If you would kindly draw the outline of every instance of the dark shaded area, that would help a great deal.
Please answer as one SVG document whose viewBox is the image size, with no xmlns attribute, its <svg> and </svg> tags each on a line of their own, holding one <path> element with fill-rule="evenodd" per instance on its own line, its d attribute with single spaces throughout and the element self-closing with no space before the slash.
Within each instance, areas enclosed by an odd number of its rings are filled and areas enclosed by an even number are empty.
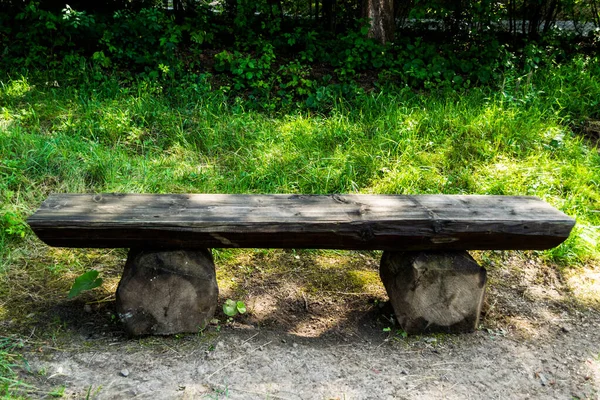
<svg viewBox="0 0 600 400">
<path fill-rule="evenodd" d="M 299 104 L 310 109 L 322 110 L 338 98 L 350 99 L 365 90 L 373 90 L 384 85 L 416 88 L 463 90 L 474 85 L 500 84 L 504 69 L 516 66 L 526 74 L 547 62 L 559 62 L 577 53 L 596 54 L 598 40 L 591 27 L 598 24 L 597 0 L 576 3 L 572 0 L 516 1 L 497 2 L 485 1 L 430 0 L 422 2 L 395 2 L 395 26 L 380 32 L 375 40 L 367 22 L 363 17 L 365 6 L 362 1 L 286 1 L 282 0 L 202 2 L 175 0 L 166 2 L 147 1 L 71 2 L 67 5 L 56 1 L 31 2 L 27 3 L 3 1 L 0 13 L 0 70 L 6 73 L 43 74 L 45 79 L 69 80 L 69 84 L 118 78 L 123 83 L 142 78 L 163 82 L 165 90 L 177 83 L 187 86 L 208 80 L 211 86 L 233 96 L 241 96 L 254 102 L 258 108 L 269 110 L 285 109 Z M 558 19 L 569 21 L 570 29 L 552 30 Z M 387 5 L 381 13 L 391 13 Z M 397 32 L 394 39 L 386 31 Z"/>
</svg>

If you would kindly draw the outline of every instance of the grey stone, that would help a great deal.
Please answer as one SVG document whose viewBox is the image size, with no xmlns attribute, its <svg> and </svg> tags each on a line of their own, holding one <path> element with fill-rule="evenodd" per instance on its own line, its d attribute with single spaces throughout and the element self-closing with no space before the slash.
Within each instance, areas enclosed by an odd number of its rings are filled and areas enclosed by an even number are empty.
<svg viewBox="0 0 600 400">
<path fill-rule="evenodd" d="M 123 274 L 116 293 L 117 311 L 126 331 L 132 335 L 142 335 L 153 334 L 164 335 L 188 332 L 195 332 L 204 327 L 213 317 L 217 304 L 218 290 L 213 259 L 209 250 L 181 250 L 157 251 L 132 249 L 129 253 Z"/>
<path fill-rule="evenodd" d="M 561 331 L 564 333 L 568 333 L 571 332 L 572 328 L 570 327 L 572 326 L 564 325 L 561 327 Z"/>
<path fill-rule="evenodd" d="M 486 271 L 465 251 L 434 252 L 430 251 L 398 252 L 385 251 L 382 257 L 380 269 L 380 275 L 400 326 L 408 333 L 443 332 L 467 332 L 476 329 L 485 291 Z"/>
</svg>

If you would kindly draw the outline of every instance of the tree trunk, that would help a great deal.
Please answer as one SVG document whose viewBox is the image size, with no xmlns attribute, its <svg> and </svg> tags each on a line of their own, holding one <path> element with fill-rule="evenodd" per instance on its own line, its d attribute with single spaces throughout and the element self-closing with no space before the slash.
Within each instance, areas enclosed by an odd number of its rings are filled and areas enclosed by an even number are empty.
<svg viewBox="0 0 600 400">
<path fill-rule="evenodd" d="M 395 28 L 393 0 L 365 0 L 363 10 L 363 16 L 369 19 L 370 23 L 370 28 L 368 34 L 369 37 L 374 39 L 383 44 L 394 39 L 394 32 Z"/>
<path fill-rule="evenodd" d="M 547 34 L 550 28 L 555 24 L 558 13 L 560 10 L 560 5 L 558 0 L 553 0 L 549 2 L 548 7 L 544 20 L 543 35 Z"/>
</svg>

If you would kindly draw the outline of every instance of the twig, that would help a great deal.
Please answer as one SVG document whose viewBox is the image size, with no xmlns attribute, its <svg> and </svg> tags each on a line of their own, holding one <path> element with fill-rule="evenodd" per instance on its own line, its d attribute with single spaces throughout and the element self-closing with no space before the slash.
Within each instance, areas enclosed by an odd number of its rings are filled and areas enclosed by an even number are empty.
<svg viewBox="0 0 600 400">
<path fill-rule="evenodd" d="M 266 346 L 271 343 L 273 342 L 271 341 L 268 342 L 256 348 L 251 350 L 247 353 L 228 363 L 222 367 L 218 369 L 209 375 L 206 379 L 208 380 L 217 373 L 221 371 L 231 365 L 239 361 L 245 357 L 249 354 Z"/>
<path fill-rule="evenodd" d="M 92 356 L 88 362 L 88 366 L 91 365 L 91 364 L 93 360 L 96 356 L 98 353 L 99 352 L 95 352 Z"/>
<path fill-rule="evenodd" d="M 407 388 L 407 392 L 409 392 L 409 393 L 413 391 L 419 387 L 426 383 L 426 381 L 437 379 L 439 377 L 433 376 L 424 376 L 426 377 L 417 378 L 416 380 L 418 383 L 409 388 Z"/>
<path fill-rule="evenodd" d="M 451 362 L 441 362 L 435 363 L 429 366 L 429 367 L 433 367 L 449 365 L 461 365 L 465 363 L 459 362 L 455 362 L 449 361 Z"/>
<path fill-rule="evenodd" d="M 308 305 L 308 301 L 306 296 L 304 292 L 302 292 L 302 296 L 304 300 L 305 311 L 306 309 L 307 313 L 309 310 Z"/>
<path fill-rule="evenodd" d="M 350 292 L 332 291 L 321 291 L 322 293 L 326 293 L 344 295 L 350 295 L 361 296 L 368 295 L 373 296 L 373 294 L 372 293 L 362 292 Z"/>
<path fill-rule="evenodd" d="M 251 340 L 255 337 L 259 335 L 260 332 L 258 332 L 246 340 L 241 343 L 244 344 L 245 344 Z"/>
<path fill-rule="evenodd" d="M 178 355 L 176 356 L 181 356 L 181 354 L 176 350 L 172 347 L 164 343 L 162 344 L 169 350 L 175 353 L 176 354 Z"/>
<path fill-rule="evenodd" d="M 91 301 L 87 302 L 87 304 L 99 304 L 104 303 L 111 302 L 115 300 L 115 296 L 112 294 L 103 299 Z"/>
</svg>

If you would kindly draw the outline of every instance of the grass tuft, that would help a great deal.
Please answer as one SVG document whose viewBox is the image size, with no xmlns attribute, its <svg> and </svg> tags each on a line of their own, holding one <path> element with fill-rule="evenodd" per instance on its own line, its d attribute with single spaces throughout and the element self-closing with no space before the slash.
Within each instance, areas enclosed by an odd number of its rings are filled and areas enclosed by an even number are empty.
<svg viewBox="0 0 600 400">
<path fill-rule="evenodd" d="M 24 365 L 21 356 L 18 354 L 19 348 L 23 346 L 22 343 L 18 342 L 6 337 L 0 337 L 0 398 L 5 399 L 25 399 L 18 393 L 30 387 L 22 382 L 18 377 L 16 370 L 23 369 Z"/>
</svg>

